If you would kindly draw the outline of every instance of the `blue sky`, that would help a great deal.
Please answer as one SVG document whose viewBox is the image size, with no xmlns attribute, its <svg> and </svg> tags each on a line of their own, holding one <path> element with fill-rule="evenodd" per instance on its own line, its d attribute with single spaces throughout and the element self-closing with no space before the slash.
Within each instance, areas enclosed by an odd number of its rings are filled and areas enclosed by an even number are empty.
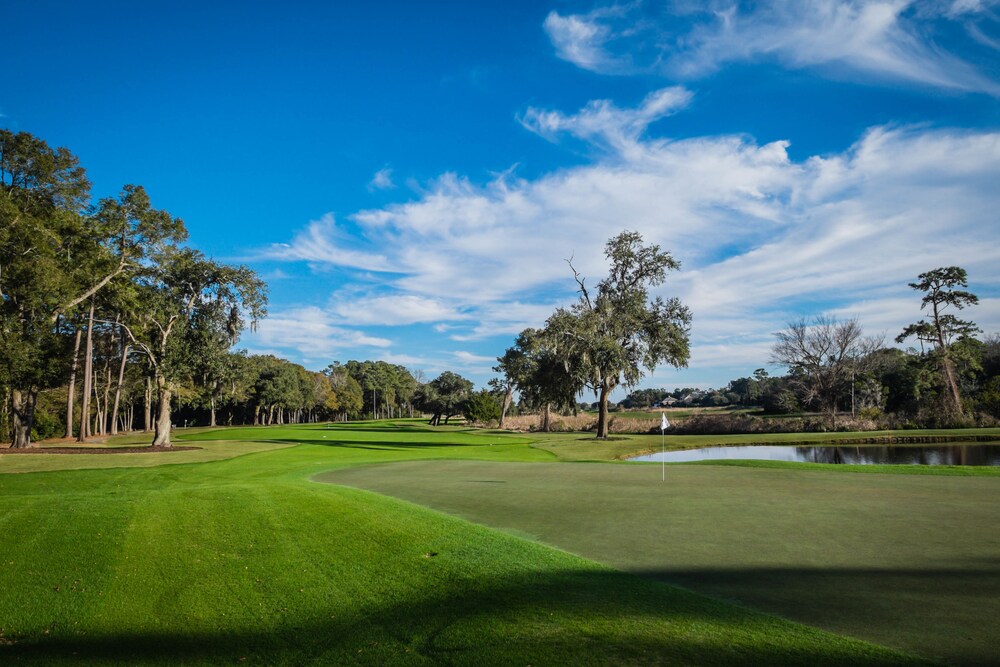
<svg viewBox="0 0 1000 667">
<path fill-rule="evenodd" d="M 956 263 L 966 268 L 981 304 L 967 314 L 990 333 L 1000 331 L 1000 4 L 990 0 L 695 2 L 320 2 L 12 2 L 5 4 L 5 78 L 0 90 L 0 124 L 72 149 L 89 172 L 96 197 L 115 195 L 126 182 L 145 185 L 155 204 L 186 220 L 193 245 L 218 259 L 252 264 L 270 284 L 271 317 L 240 345 L 320 369 L 337 359 L 385 359 L 433 375 L 452 369 L 484 385 L 494 360 L 525 326 L 539 326 L 555 307 L 572 302 L 574 285 L 566 257 L 595 283 L 603 274 L 603 241 L 624 229 L 635 229 L 683 263 L 659 293 L 680 297 L 694 312 L 690 367 L 657 369 L 641 386 L 720 386 L 765 364 L 775 331 L 802 315 L 858 316 L 868 332 L 894 335 L 919 316 L 919 296 L 906 286 L 919 272 Z"/>
</svg>

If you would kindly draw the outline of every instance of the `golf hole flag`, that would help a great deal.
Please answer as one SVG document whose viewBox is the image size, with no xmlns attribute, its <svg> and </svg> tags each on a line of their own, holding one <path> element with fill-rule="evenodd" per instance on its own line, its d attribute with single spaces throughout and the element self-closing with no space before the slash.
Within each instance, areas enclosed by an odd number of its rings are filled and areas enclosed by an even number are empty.
<svg viewBox="0 0 1000 667">
<path fill-rule="evenodd" d="M 665 431 L 668 427 L 669 429 L 670 424 L 665 414 L 666 413 L 661 413 L 661 432 Z"/>
</svg>

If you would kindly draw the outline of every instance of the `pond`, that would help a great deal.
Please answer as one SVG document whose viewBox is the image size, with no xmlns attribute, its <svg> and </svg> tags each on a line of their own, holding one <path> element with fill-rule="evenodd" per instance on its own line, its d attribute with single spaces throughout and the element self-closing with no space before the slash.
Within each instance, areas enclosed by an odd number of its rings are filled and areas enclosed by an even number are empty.
<svg viewBox="0 0 1000 667">
<path fill-rule="evenodd" d="M 742 459 L 841 464 L 874 465 L 878 464 L 1000 466 L 1000 444 L 971 444 L 954 443 L 948 444 L 895 446 L 883 445 L 807 446 L 756 445 L 752 446 L 716 446 L 690 450 L 667 451 L 663 457 L 660 452 L 629 459 L 633 461 L 680 462 L 732 459 Z"/>
</svg>

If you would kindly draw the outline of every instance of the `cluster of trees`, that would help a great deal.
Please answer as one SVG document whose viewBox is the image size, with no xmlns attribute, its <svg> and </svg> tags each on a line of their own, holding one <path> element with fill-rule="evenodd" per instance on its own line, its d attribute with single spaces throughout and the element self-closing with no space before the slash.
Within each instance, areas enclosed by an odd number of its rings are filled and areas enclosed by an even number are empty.
<svg viewBox="0 0 1000 667">
<path fill-rule="evenodd" d="M 895 338 L 896 344 L 915 339 L 920 347 L 906 350 L 887 348 L 880 337 L 865 336 L 857 319 L 840 322 L 822 316 L 809 323 L 803 320 L 778 333 L 771 360 L 790 369 L 784 380 L 787 404 L 794 398 L 799 405 L 815 408 L 828 415 L 831 425 L 835 425 L 837 412 L 849 402 L 852 412 L 863 411 L 870 416 L 879 416 L 888 412 L 923 425 L 958 426 L 970 425 L 983 416 L 1000 418 L 992 404 L 992 388 L 998 385 L 996 370 L 997 341 L 995 337 L 980 340 L 974 337 L 981 332 L 974 322 L 958 318 L 956 312 L 978 303 L 978 298 L 967 290 L 967 272 L 960 267 L 952 266 L 925 271 L 910 287 L 922 293 L 921 308 L 927 318 L 907 326 Z"/>
<path fill-rule="evenodd" d="M 430 414 L 434 425 L 463 413 L 475 421 L 505 420 L 519 394 L 521 407 L 543 413 L 546 428 L 551 410 L 576 411 L 578 397 L 589 388 L 597 398 L 597 438 L 608 437 L 610 394 L 619 387 L 629 388 L 660 364 L 686 366 L 691 313 L 679 300 L 649 296 L 679 264 L 655 244 L 645 245 L 639 233 L 624 231 L 605 243 L 609 274 L 592 288 L 568 260 L 579 293 L 575 303 L 555 310 L 542 327 L 523 330 L 498 361 L 490 390 L 474 393 L 471 381 L 449 371 L 426 383 L 401 366 L 379 361 L 336 362 L 318 374 L 279 358 L 231 352 L 242 331 L 266 315 L 266 286 L 249 267 L 220 264 L 187 245 L 184 222 L 154 207 L 142 186 L 126 185 L 118 196 L 91 203 L 90 184 L 76 157 L 29 134 L 0 130 L 0 391 L 5 398 L 0 414 L 0 435 L 17 447 L 29 446 L 33 435 L 85 438 L 139 428 L 153 431 L 152 445 L 169 446 L 173 410 L 180 409 L 182 419 L 216 425 L 221 411 L 225 423 L 281 424 L 304 421 Z M 822 410 L 834 423 L 840 410 L 904 415 L 925 424 L 964 424 L 983 414 L 1000 419 L 1000 338 L 977 339 L 978 327 L 955 313 L 978 302 L 961 267 L 946 267 L 923 273 L 911 287 L 921 292 L 925 318 L 903 329 L 896 342 L 915 340 L 920 348 L 886 348 L 880 338 L 865 336 L 858 321 L 823 318 L 797 321 L 778 333 L 770 361 L 789 369 L 785 377 L 771 377 L 762 369 L 719 390 L 674 390 L 672 396 L 691 405 L 760 405 L 771 412 Z M 645 389 L 631 392 L 622 405 L 648 408 L 669 396 L 665 390 Z"/>
<path fill-rule="evenodd" d="M 982 333 L 973 321 L 960 319 L 955 313 L 979 302 L 977 296 L 967 291 L 967 272 L 959 266 L 937 268 L 922 274 L 909 286 L 922 294 L 921 309 L 927 317 L 905 327 L 895 338 L 896 344 L 914 340 L 918 346 L 905 349 L 886 346 L 882 336 L 866 336 L 858 319 L 840 321 L 824 316 L 793 322 L 777 334 L 770 361 L 789 370 L 785 376 L 772 377 L 761 367 L 750 376 L 734 379 L 721 390 L 679 389 L 669 393 L 662 389 L 636 390 L 622 402 L 622 407 L 650 407 L 670 396 L 688 399 L 687 405 L 761 407 L 768 413 L 822 412 L 835 427 L 838 413 L 843 412 L 900 423 L 927 426 L 963 426 L 1000 419 L 1000 335 L 976 337 Z"/>
<path fill-rule="evenodd" d="M 29 133 L 0 130 L 0 388 L 7 397 L 3 422 L 14 447 L 29 446 L 40 393 L 67 385 L 66 435 L 71 433 L 77 384 L 82 384 L 78 437 L 128 426 L 134 421 L 135 372 L 128 367 L 140 368 L 145 424 L 155 430 L 153 445 L 170 446 L 171 400 L 185 378 L 195 374 L 211 374 L 217 357 L 225 354 L 248 323 L 252 326 L 265 315 L 266 291 L 264 283 L 248 267 L 219 264 L 184 244 L 188 235 L 181 220 L 153 207 L 143 187 L 127 184 L 118 196 L 91 204 L 90 184 L 77 158 L 65 148 L 54 149 Z"/>
<path fill-rule="evenodd" d="M 335 362 L 320 372 L 314 372 L 287 360 L 268 355 L 248 355 L 244 352 L 226 354 L 213 376 L 191 376 L 177 417 L 189 422 L 213 426 L 217 424 L 216 411 L 223 411 L 225 424 L 239 423 L 263 425 L 358 419 L 363 417 L 388 418 L 413 415 L 420 384 L 407 368 L 382 361 L 361 361 Z"/>
<path fill-rule="evenodd" d="M 403 367 L 375 360 L 335 363 L 318 373 L 273 356 L 231 351 L 244 328 L 266 315 L 266 286 L 249 267 L 220 264 L 185 245 L 187 234 L 183 221 L 153 206 L 143 186 L 126 185 L 117 197 L 91 202 L 90 184 L 76 156 L 63 148 L 54 149 L 33 135 L 0 130 L 0 395 L 0 436 L 16 447 L 27 447 L 34 438 L 61 435 L 80 439 L 138 429 L 153 432 L 152 445 L 169 447 L 172 422 L 277 424 L 363 417 L 394 417 L 425 409 L 437 421 L 457 415 L 472 391 L 472 383 L 450 372 L 424 384 Z"/>
<path fill-rule="evenodd" d="M 737 403 L 740 398 L 731 392 L 728 387 L 720 390 L 683 387 L 671 391 L 661 388 L 649 388 L 639 389 L 632 392 L 618 404 L 618 408 L 629 409 L 643 409 L 661 406 L 665 402 L 672 406 L 689 407 L 710 407 L 725 406 Z"/>
<path fill-rule="evenodd" d="M 678 367 L 686 365 L 689 355 L 690 311 L 677 299 L 650 298 L 649 289 L 664 283 L 668 271 L 679 269 L 679 263 L 655 244 L 645 245 L 639 233 L 626 231 L 610 239 L 605 246 L 605 256 L 610 265 L 608 275 L 592 289 L 568 260 L 577 285 L 578 299 L 571 307 L 556 309 L 541 329 L 525 329 L 505 352 L 494 369 L 501 376 L 491 384 L 503 396 L 500 420 L 501 427 L 516 391 L 523 403 L 544 413 L 543 428 L 547 428 L 551 409 L 576 409 L 576 396 L 589 388 L 598 398 L 597 438 L 607 438 L 609 426 L 609 396 L 615 388 L 635 386 L 646 371 L 664 363 Z"/>
</svg>

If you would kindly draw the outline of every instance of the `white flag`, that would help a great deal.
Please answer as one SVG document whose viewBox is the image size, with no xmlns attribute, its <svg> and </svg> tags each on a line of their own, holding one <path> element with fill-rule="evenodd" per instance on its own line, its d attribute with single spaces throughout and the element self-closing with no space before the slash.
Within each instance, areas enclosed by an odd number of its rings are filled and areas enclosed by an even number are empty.
<svg viewBox="0 0 1000 667">
<path fill-rule="evenodd" d="M 661 432 L 665 431 L 670 425 L 665 413 L 661 413 L 662 418 L 661 425 Z"/>
</svg>

